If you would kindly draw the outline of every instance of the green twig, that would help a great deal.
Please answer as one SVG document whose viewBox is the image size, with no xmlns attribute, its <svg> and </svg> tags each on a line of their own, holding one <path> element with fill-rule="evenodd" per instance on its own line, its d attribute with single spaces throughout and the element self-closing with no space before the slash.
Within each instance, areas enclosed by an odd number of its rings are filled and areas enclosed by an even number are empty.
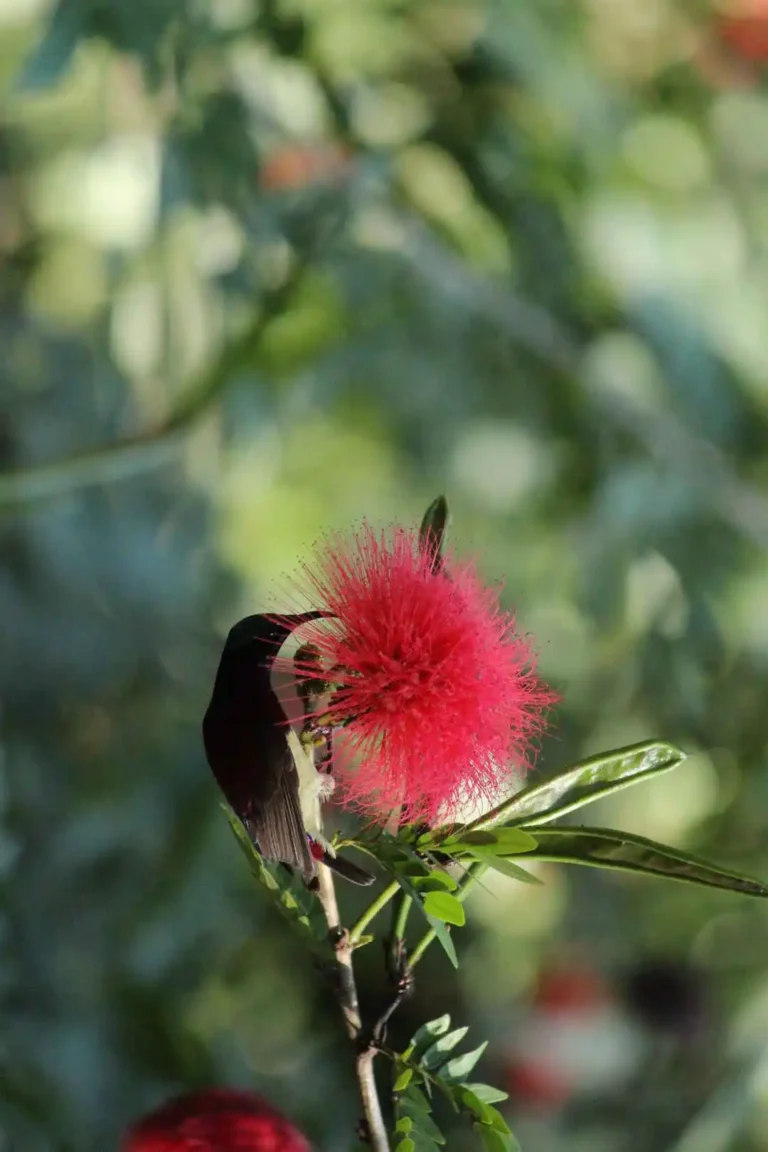
<svg viewBox="0 0 768 1152">
<path fill-rule="evenodd" d="M 477 861 L 469 866 L 465 875 L 454 894 L 457 900 L 463 902 L 471 890 L 488 869 L 489 865 L 481 861 Z M 409 957 L 409 965 L 411 969 L 420 961 L 423 955 L 436 937 L 436 932 L 432 927 L 421 939 Z"/>
<path fill-rule="evenodd" d="M 391 932 L 385 943 L 387 958 L 387 966 L 390 977 L 396 982 L 400 980 L 403 974 L 404 965 L 407 961 L 404 942 L 408 919 L 413 902 L 412 897 L 403 892 L 397 904 L 393 906 L 392 927 Z"/>
<path fill-rule="evenodd" d="M 358 943 L 368 925 L 386 906 L 390 902 L 400 889 L 398 882 L 394 880 L 387 888 L 383 890 L 361 915 L 349 933 L 350 944 L 353 946 Z"/>
</svg>

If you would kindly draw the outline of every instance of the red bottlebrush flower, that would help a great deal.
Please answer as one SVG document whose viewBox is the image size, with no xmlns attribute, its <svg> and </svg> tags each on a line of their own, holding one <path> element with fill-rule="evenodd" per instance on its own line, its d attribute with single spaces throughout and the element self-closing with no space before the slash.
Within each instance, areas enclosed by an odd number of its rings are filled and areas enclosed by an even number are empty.
<svg viewBox="0 0 768 1152">
<path fill-rule="evenodd" d="M 187 1094 L 174 1099 L 141 1119 L 128 1131 L 120 1152 L 193 1152 L 267 1152 L 311 1152 L 310 1145 L 304 1136 L 266 1102 L 253 1093 L 226 1088 L 213 1088 Z"/>
<path fill-rule="evenodd" d="M 514 618 L 499 608 L 497 592 L 483 586 L 472 563 L 451 560 L 435 573 L 430 552 L 419 547 L 418 535 L 399 528 L 388 538 L 365 525 L 354 537 L 334 536 L 320 543 L 312 563 L 303 565 L 305 591 L 333 616 L 305 630 L 335 688 L 327 711 L 333 723 L 344 725 L 344 750 L 358 761 L 356 768 L 334 751 L 334 771 L 343 803 L 378 819 L 399 806 L 404 820 L 446 821 L 455 805 L 498 798 L 510 780 L 510 768 L 527 764 L 532 739 L 543 727 L 543 712 L 556 698 L 535 674 L 533 654 L 528 640 L 516 631 Z M 316 664 L 297 673 L 317 676 Z"/>
</svg>

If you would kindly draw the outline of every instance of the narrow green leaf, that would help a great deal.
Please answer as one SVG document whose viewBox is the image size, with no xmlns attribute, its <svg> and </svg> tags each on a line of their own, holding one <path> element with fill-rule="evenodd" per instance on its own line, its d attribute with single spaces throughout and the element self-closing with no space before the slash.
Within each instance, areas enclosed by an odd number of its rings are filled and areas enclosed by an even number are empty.
<svg viewBox="0 0 768 1152">
<path fill-rule="evenodd" d="M 535 875 L 505 857 L 484 854 L 478 858 L 483 860 L 490 868 L 514 879 L 528 884 L 541 885 L 543 882 Z"/>
<path fill-rule="evenodd" d="M 503 1101 L 509 1098 L 509 1094 L 490 1085 L 479 1083 L 468 1083 L 464 1087 L 474 1094 L 478 1099 L 487 1104 L 491 1104 Z"/>
<path fill-rule="evenodd" d="M 451 1018 L 449 1014 L 444 1015 L 426 1023 L 419 1028 L 411 1039 L 409 1046 L 414 1052 L 429 1045 L 438 1038 L 448 1033 L 451 1023 Z"/>
<path fill-rule="evenodd" d="M 399 1074 L 393 1086 L 393 1092 L 399 1092 L 404 1090 L 410 1082 L 413 1076 L 413 1070 L 409 1068 L 405 1068 Z"/>
<path fill-rule="evenodd" d="M 440 921 L 458 926 L 464 926 L 466 919 L 465 909 L 459 900 L 449 892 L 438 892 L 434 891 L 426 894 L 424 898 L 424 908 L 427 915 Z"/>
<path fill-rule="evenodd" d="M 529 832 L 513 827 L 502 826 L 491 829 L 471 830 L 453 835 L 439 847 L 449 853 L 457 847 L 465 847 L 475 853 L 481 852 L 498 855 L 516 855 L 530 852 L 535 849 L 537 841 Z"/>
<path fill-rule="evenodd" d="M 477 829 L 503 821 L 532 827 L 553 821 L 578 808 L 677 767 L 688 755 L 674 745 L 661 741 L 644 742 L 592 757 L 564 770 L 552 779 L 526 788 L 489 814 L 473 824 Z"/>
<path fill-rule="evenodd" d="M 474 1050 L 451 1059 L 444 1064 L 439 1073 L 441 1079 L 450 1084 L 461 1084 L 472 1071 L 486 1050 L 488 1041 L 485 1041 Z"/>
<path fill-rule="evenodd" d="M 656 875 L 690 883 L 734 891 L 753 896 L 768 897 L 768 888 L 760 881 L 717 866 L 683 852 L 628 833 L 610 829 L 575 827 L 536 830 L 540 845 L 531 857 L 554 862 L 577 864 L 642 874 Z"/>
<path fill-rule="evenodd" d="M 448 1057 L 448 1053 L 465 1037 L 469 1030 L 466 1025 L 442 1036 L 426 1049 L 420 1059 L 420 1063 L 429 1070 L 433 1070 L 444 1064 Z"/>
</svg>

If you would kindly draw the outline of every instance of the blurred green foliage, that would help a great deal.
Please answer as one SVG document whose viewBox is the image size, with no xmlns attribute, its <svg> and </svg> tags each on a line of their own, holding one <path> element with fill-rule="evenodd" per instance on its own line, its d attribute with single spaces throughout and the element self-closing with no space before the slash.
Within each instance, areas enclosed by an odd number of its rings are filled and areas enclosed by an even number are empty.
<svg viewBox="0 0 768 1152">
<path fill-rule="evenodd" d="M 694 754 L 676 773 L 606 800 L 597 820 L 767 876 L 768 508 L 767 91 L 757 70 L 732 82 L 706 0 L 133 0 L 0 0 L 0 535 L 1 709 L 0 1144 L 12 1152 L 114 1148 L 126 1120 L 177 1088 L 215 1081 L 254 1084 L 303 1124 L 323 1150 L 348 1149 L 357 1107 L 344 1037 L 312 964 L 242 865 L 203 760 L 199 728 L 224 632 L 237 615 L 280 603 L 292 565 L 321 530 L 361 519 L 418 521 L 435 490 L 449 493 L 456 547 L 476 554 L 539 643 L 542 671 L 565 698 L 538 760 L 542 775 L 595 752 L 659 735 Z M 759 1072 L 765 1057 L 767 922 L 763 906 L 705 890 L 545 864 L 536 887 L 494 875 L 473 898 L 459 973 L 434 949 L 419 968 L 418 992 L 401 1017 L 402 1036 L 447 1010 L 492 1039 L 484 1063 L 502 1065 L 541 965 L 581 963 L 614 983 L 632 962 L 658 954 L 687 960 L 706 986 L 709 1025 L 698 1048 L 650 1032 L 634 1079 L 537 1116 L 509 1114 L 527 1152 L 757 1152 L 768 1147 Z M 361 953 L 362 995 L 376 1002 L 379 957 Z"/>
</svg>

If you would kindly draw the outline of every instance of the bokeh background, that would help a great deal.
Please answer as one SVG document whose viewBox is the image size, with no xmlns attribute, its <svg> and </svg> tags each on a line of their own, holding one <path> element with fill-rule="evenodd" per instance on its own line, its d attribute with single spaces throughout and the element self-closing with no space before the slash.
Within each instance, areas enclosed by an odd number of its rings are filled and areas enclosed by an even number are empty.
<svg viewBox="0 0 768 1152">
<path fill-rule="evenodd" d="M 361 519 L 415 523 L 437 492 L 451 499 L 456 547 L 475 554 L 539 644 L 542 671 L 564 698 L 536 769 L 545 775 L 586 754 L 659 735 L 692 752 L 681 770 L 586 815 L 768 876 L 768 83 L 768 3 L 692 0 L 0 0 L 0 898 L 0 1146 L 10 1152 L 114 1149 L 128 1119 L 176 1090 L 214 1081 L 256 1085 L 297 1119 L 324 1152 L 350 1148 L 357 1106 L 345 1038 L 311 963 L 245 868 L 204 763 L 199 729 L 224 633 L 239 615 L 278 603 L 286 575 L 320 531 Z M 750 1152 L 768 1149 L 768 919 L 760 903 L 686 887 L 550 866 L 543 888 L 489 880 L 458 939 L 462 970 L 429 953 L 399 1034 L 446 1010 L 491 1044 L 482 1074 L 512 1092 L 507 1112 L 527 1152 Z M 365 1004 L 381 996 L 381 955 L 371 948 L 359 964 Z M 473 1148 L 470 1135 L 451 1129 L 450 1148 Z"/>
</svg>

